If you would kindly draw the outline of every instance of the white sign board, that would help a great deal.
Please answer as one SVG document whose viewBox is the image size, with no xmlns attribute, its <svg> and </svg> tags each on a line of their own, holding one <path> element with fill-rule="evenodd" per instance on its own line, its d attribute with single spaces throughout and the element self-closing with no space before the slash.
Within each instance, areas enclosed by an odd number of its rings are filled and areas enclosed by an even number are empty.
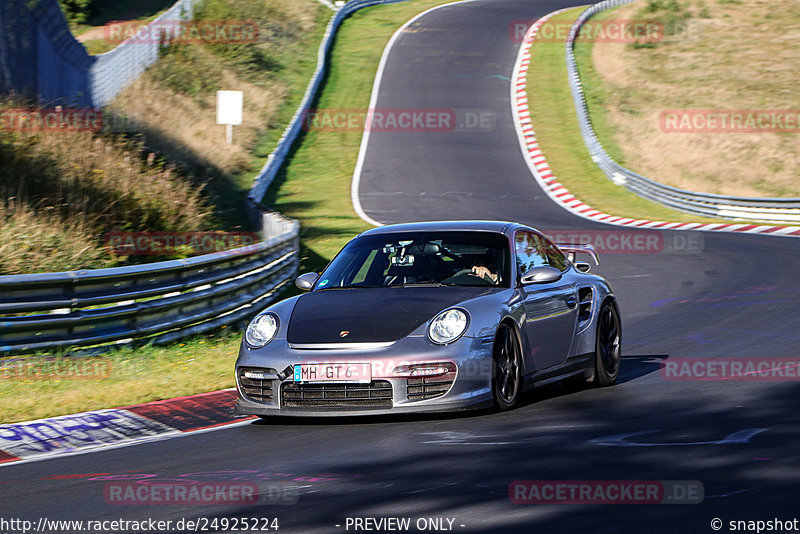
<svg viewBox="0 0 800 534">
<path fill-rule="evenodd" d="M 242 121 L 243 95 L 243 91 L 217 91 L 217 124 L 234 125 L 241 125 Z"/>
</svg>

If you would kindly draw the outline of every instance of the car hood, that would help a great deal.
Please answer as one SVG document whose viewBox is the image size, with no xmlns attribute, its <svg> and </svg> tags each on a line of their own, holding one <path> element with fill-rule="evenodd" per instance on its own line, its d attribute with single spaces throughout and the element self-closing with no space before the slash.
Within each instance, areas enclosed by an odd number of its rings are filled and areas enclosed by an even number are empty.
<svg viewBox="0 0 800 534">
<path fill-rule="evenodd" d="M 409 287 L 341 289 L 315 291 L 301 296 L 297 301 L 292 312 L 287 331 L 287 341 L 292 344 L 366 343 L 395 341 L 406 337 L 441 311 L 465 301 L 498 291 L 498 288 L 445 286 L 441 287 Z"/>
</svg>

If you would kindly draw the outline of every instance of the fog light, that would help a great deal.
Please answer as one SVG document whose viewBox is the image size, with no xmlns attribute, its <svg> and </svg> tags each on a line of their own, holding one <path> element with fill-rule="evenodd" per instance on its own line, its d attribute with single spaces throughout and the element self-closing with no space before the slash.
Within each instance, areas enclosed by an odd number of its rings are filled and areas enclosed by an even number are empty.
<svg viewBox="0 0 800 534">
<path fill-rule="evenodd" d="M 435 376 L 445 374 L 448 372 L 448 369 L 441 367 L 436 367 L 434 368 L 416 368 L 410 371 L 410 376 L 414 377 L 417 376 Z"/>
<path fill-rule="evenodd" d="M 245 378 L 253 380 L 266 380 L 270 379 L 275 378 L 275 375 L 266 371 L 260 370 L 248 370 L 243 373 L 243 375 Z"/>
<path fill-rule="evenodd" d="M 397 367 L 393 370 L 393 374 L 405 377 L 426 377 L 439 376 L 455 372 L 455 364 L 451 363 L 443 362 L 441 363 L 434 363 L 412 364 L 402 365 Z"/>
</svg>

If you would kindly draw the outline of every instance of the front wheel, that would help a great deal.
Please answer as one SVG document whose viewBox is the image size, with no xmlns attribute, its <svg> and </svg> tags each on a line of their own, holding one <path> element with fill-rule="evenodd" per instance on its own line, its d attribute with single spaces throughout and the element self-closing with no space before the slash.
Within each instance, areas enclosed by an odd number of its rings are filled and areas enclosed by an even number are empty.
<svg viewBox="0 0 800 534">
<path fill-rule="evenodd" d="M 599 311 L 596 341 L 594 381 L 598 386 L 609 386 L 615 383 L 619 375 L 621 356 L 621 325 L 618 311 L 612 302 L 606 300 Z"/>
<path fill-rule="evenodd" d="M 500 410 L 512 409 L 518 402 L 522 389 L 522 378 L 523 374 L 522 363 L 522 354 L 520 342 L 515 330 L 506 323 L 500 325 L 496 334 L 493 352 L 492 385 L 495 407 Z"/>
</svg>

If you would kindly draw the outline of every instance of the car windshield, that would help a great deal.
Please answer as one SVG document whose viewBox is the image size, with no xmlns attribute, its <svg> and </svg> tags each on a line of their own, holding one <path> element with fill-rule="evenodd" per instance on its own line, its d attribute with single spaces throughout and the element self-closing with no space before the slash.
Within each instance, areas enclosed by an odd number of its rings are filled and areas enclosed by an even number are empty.
<svg viewBox="0 0 800 534">
<path fill-rule="evenodd" d="M 509 287 L 509 241 L 503 234 L 484 232 L 444 231 L 436 232 L 390 233 L 358 237 L 346 245 L 322 274 L 316 287 L 321 290 L 356 287 L 372 288 L 396 286 L 431 285 L 482 286 Z"/>
</svg>

